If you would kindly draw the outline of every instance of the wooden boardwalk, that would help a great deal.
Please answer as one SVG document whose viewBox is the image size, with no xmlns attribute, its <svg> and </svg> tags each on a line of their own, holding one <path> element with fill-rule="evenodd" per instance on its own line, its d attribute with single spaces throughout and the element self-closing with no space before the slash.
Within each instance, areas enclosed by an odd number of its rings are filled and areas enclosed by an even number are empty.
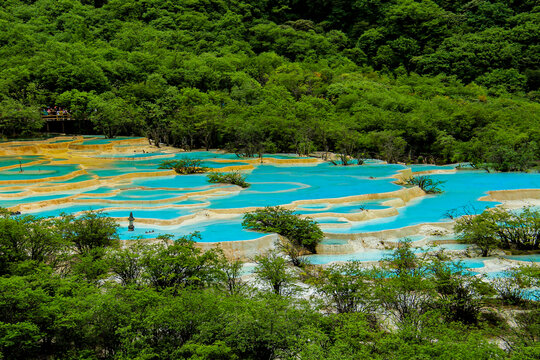
<svg viewBox="0 0 540 360">
<path fill-rule="evenodd" d="M 58 115 L 42 115 L 41 118 L 48 122 L 53 121 L 75 121 L 75 119 L 71 117 L 71 114 L 62 114 Z"/>
</svg>

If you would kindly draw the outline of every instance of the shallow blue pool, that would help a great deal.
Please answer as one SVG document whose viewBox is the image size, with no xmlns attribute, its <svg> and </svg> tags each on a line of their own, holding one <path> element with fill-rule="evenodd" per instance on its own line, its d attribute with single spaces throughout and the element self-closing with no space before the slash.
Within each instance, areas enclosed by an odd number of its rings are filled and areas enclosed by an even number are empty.
<svg viewBox="0 0 540 360">
<path fill-rule="evenodd" d="M 407 166 L 397 164 L 384 165 L 379 161 L 368 161 L 362 166 L 336 166 L 329 163 L 287 164 L 278 165 L 266 164 L 254 164 L 254 169 L 243 173 L 251 187 L 244 189 L 227 185 L 208 184 L 206 175 L 170 175 L 170 170 L 163 170 L 163 176 L 145 178 L 143 173 L 159 171 L 160 159 L 140 159 L 136 161 L 119 159 L 114 161 L 103 161 L 103 165 L 88 169 L 89 175 L 83 175 L 63 181 L 40 183 L 35 186 L 46 186 L 85 181 L 96 177 L 103 182 L 100 186 L 80 191 L 79 200 L 92 200 L 89 204 L 78 203 L 76 199 L 67 204 L 51 208 L 36 209 L 34 213 L 42 215 L 56 215 L 63 211 L 71 213 L 89 209 L 105 209 L 113 207 L 124 207 L 139 211 L 139 218 L 173 219 L 202 209 L 217 210 L 239 209 L 290 204 L 300 200 L 315 200 L 315 203 L 298 205 L 298 213 L 310 215 L 325 212 L 346 214 L 386 208 L 381 203 L 387 200 L 353 201 L 346 203 L 335 203 L 325 200 L 352 196 L 391 192 L 403 188 L 394 183 L 394 176 Z M 477 200 L 490 190 L 525 189 L 540 189 L 540 173 L 488 173 L 480 171 L 459 171 L 455 173 L 429 175 L 432 179 L 444 181 L 443 187 L 444 193 L 415 199 L 397 209 L 399 215 L 360 222 L 344 222 L 335 217 L 316 218 L 328 233 L 358 233 L 400 228 L 417 224 L 449 221 L 448 214 L 460 215 L 464 206 L 474 207 L 480 212 L 486 207 L 496 206 L 497 202 L 481 202 Z M 241 229 L 240 220 L 222 220 L 212 223 L 204 222 L 190 226 L 179 226 L 161 230 L 179 235 L 200 229 L 204 234 L 204 241 L 229 241 L 253 239 L 263 235 Z M 0 180 L 39 180 L 46 177 L 66 175 L 79 169 L 78 165 L 57 165 L 46 163 L 27 167 L 22 174 L 16 169 L 0 172 Z M 199 158 L 206 165 L 218 168 L 246 163 L 234 154 L 201 151 L 171 154 L 172 158 Z M 0 206 L 8 206 L 75 195 L 77 190 L 55 193 L 23 198 L 5 198 Z M 455 168 L 453 166 L 411 165 L 414 171 Z M 126 138 L 108 139 L 100 138 L 85 141 L 99 143 L 115 142 Z M 467 245 L 450 244 L 439 247 L 453 250 L 463 250 Z M 158 152 L 149 154 L 138 153 L 119 157 L 131 156 L 135 159 L 162 154 Z M 128 173 L 141 173 L 141 178 L 113 178 Z M 361 259 L 379 257 L 381 253 L 355 254 Z M 0 163 L 13 164 L 18 158 L 0 157 Z M 279 154 L 271 157 L 282 159 L 297 158 L 294 154 Z M 124 210 L 112 210 L 115 216 L 126 217 Z M 156 229 L 146 229 L 137 236 L 156 237 L 146 232 Z M 175 204 L 182 205 L 190 204 L 195 206 L 186 209 L 175 208 Z M 170 208 L 158 210 L 154 208 L 169 203 Z M 216 158 L 235 161 L 228 163 L 216 162 Z M 31 161 L 36 157 L 26 157 L 24 161 Z M 121 235 L 131 237 L 130 232 Z M 2 184 L 0 189 L 10 185 Z M 187 199 L 177 199 L 188 195 Z M 121 190 L 112 194 L 113 190 Z"/>
</svg>

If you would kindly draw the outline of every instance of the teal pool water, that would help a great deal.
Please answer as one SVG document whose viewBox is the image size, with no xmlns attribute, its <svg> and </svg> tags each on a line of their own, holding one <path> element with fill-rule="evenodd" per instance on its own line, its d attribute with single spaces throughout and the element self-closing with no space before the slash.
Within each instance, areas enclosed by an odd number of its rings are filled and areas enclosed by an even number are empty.
<svg viewBox="0 0 540 360">
<path fill-rule="evenodd" d="M 59 195 L 55 194 L 55 195 L 28 196 L 14 199 L 12 198 L 6 199 L 0 199 L 0 207 L 4 207 L 6 208 L 22 204 L 27 204 L 42 201 L 48 200 L 65 198 L 72 195 L 70 194 L 65 194 Z M 0 197 L 1 198 L 1 194 Z"/>
<path fill-rule="evenodd" d="M 112 139 L 92 139 L 90 140 L 85 140 L 80 144 L 83 145 L 95 145 L 104 144 L 108 144 L 112 142 Z"/>
<path fill-rule="evenodd" d="M 175 238 L 188 235 L 196 231 L 201 234 L 201 238 L 200 242 L 220 242 L 237 241 L 252 240 L 267 235 L 255 232 L 244 230 L 241 225 L 241 219 L 235 219 L 233 220 L 213 220 L 205 221 L 195 224 L 165 227 L 139 225 L 141 226 L 135 226 L 135 231 L 129 232 L 126 227 L 121 227 L 118 231 L 122 239 L 154 238 L 159 235 L 170 234 Z"/>
<path fill-rule="evenodd" d="M 184 216 L 192 214 L 194 212 L 189 208 L 180 208 L 150 209 L 135 209 L 127 208 L 122 210 L 108 210 L 107 212 L 111 217 L 122 218 L 128 218 L 131 212 L 132 212 L 135 219 L 141 218 L 146 219 L 161 219 L 166 220 L 175 219 Z"/>
<path fill-rule="evenodd" d="M 110 139 L 100 138 L 102 137 L 97 138 L 98 136 L 96 136 L 95 135 L 96 139 L 83 140 L 82 145 L 93 145 L 106 144 L 113 143 L 117 142 L 121 140 L 132 139 L 139 139 L 135 137 L 118 137 Z"/>
<path fill-rule="evenodd" d="M 435 249 L 443 249 L 447 250 L 456 251 L 466 250 L 472 245 L 466 244 L 443 244 L 435 246 Z"/>
<path fill-rule="evenodd" d="M 70 179 L 65 180 L 61 180 L 53 181 L 49 182 L 49 184 L 54 184 L 56 185 L 61 184 L 74 183 L 91 180 L 95 178 L 88 174 L 84 174 L 84 175 L 77 176 Z"/>
<path fill-rule="evenodd" d="M 134 160 L 139 160 L 139 158 L 144 158 L 158 156 L 163 157 L 167 155 L 173 156 L 175 155 L 167 153 L 161 152 L 147 152 L 143 153 L 126 153 L 110 154 L 98 156 L 101 158 L 131 158 Z"/>
<path fill-rule="evenodd" d="M 531 255 L 518 255 L 508 256 L 504 256 L 505 258 L 518 261 L 531 262 L 540 262 L 540 254 L 533 254 Z"/>
<path fill-rule="evenodd" d="M 324 203 L 320 204 L 302 204 L 297 206 L 297 212 L 302 212 L 300 211 L 309 212 L 316 212 L 324 210 L 327 210 L 331 205 L 327 203 Z"/>
<path fill-rule="evenodd" d="M 336 205 L 331 207 L 330 212 L 343 213 L 354 213 L 361 212 L 367 210 L 383 209 L 389 207 L 380 204 L 387 199 L 383 200 L 363 201 L 358 202 L 354 202 L 346 204 L 340 205 Z"/>
<path fill-rule="evenodd" d="M 391 255 L 392 251 L 390 250 L 372 250 L 350 254 L 326 255 L 313 255 L 305 256 L 305 259 L 309 261 L 312 264 L 318 265 L 322 265 L 334 262 L 363 261 L 363 262 L 370 261 L 380 261 L 385 258 Z"/>
<path fill-rule="evenodd" d="M 205 209 L 227 213 L 228 209 L 240 209 L 291 204 L 300 200 L 314 200 L 314 203 L 298 205 L 298 213 L 310 215 L 325 212 L 346 214 L 386 208 L 381 203 L 387 200 L 357 201 L 345 203 L 334 203 L 327 200 L 358 195 L 392 192 L 403 188 L 393 183 L 395 174 L 407 166 L 395 164 L 384 164 L 379 161 L 368 161 L 362 166 L 335 166 L 329 163 L 291 164 L 274 165 L 268 164 L 254 164 L 254 169 L 243 173 L 251 187 L 246 189 L 225 185 L 209 184 L 205 175 L 169 175 L 169 170 L 163 170 L 163 176 L 143 177 L 145 173 L 159 171 L 160 159 L 143 159 L 150 154 L 135 153 L 132 160 L 103 161 L 102 167 L 98 165 L 87 170 L 89 174 L 62 181 L 35 183 L 39 187 L 80 182 L 96 178 L 103 182 L 88 189 L 67 191 L 22 198 L 4 198 L 0 206 L 10 206 L 77 195 L 72 202 L 54 207 L 35 209 L 33 213 L 41 215 L 56 215 L 62 212 L 79 212 L 89 208 L 110 210 L 115 216 L 125 217 L 125 210 L 109 209 L 113 207 L 132 208 L 139 213 L 138 218 L 172 219 Z M 434 179 L 444 181 L 444 193 L 415 199 L 397 209 L 399 215 L 366 221 L 344 222 L 333 216 L 315 219 L 325 228 L 326 233 L 358 233 L 400 228 L 417 224 L 450 221 L 445 215 L 451 211 L 459 215 L 463 206 L 472 206 L 481 211 L 488 206 L 495 206 L 497 202 L 481 202 L 477 200 L 490 190 L 525 189 L 540 188 L 540 173 L 488 173 L 480 171 L 461 171 L 454 173 L 428 175 Z M 179 226 L 159 229 L 164 232 L 171 231 L 176 235 L 199 229 L 206 234 L 202 241 L 232 241 L 253 239 L 264 235 L 243 230 L 240 225 L 240 220 L 221 220 L 214 223 L 201 223 L 191 226 Z M 0 180 L 39 180 L 47 177 L 66 175 L 81 168 L 77 165 L 57 165 L 45 163 L 26 167 L 22 174 L 16 169 L 0 172 Z M 206 165 L 218 168 L 247 163 L 236 155 L 214 152 L 188 152 L 172 154 L 173 158 L 201 158 Z M 430 165 L 412 165 L 412 170 L 453 169 L 453 165 L 438 167 Z M 0 165 L 18 163 L 18 157 L 0 157 Z M 141 177 L 117 179 L 113 177 L 130 173 L 140 173 Z M 458 250 L 467 246 L 459 244 L 447 244 L 440 247 Z M 101 143 L 123 140 L 98 138 L 86 140 Z M 274 158 L 298 158 L 292 154 L 277 154 Z M 20 190 L 7 190 L 9 195 L 25 191 L 27 186 L 23 185 Z M 155 237 L 144 232 L 154 230 L 147 227 L 140 236 Z M 174 205 L 193 205 L 188 209 L 181 209 Z M 235 162 L 217 162 L 216 159 L 227 159 Z M 25 161 L 32 161 L 38 157 L 24 157 Z M 373 258 L 373 254 L 355 256 Z M 211 189 L 213 194 L 200 195 Z M 170 208 L 155 209 L 165 204 Z M 0 191 L 10 184 L 1 184 Z M 430 237 L 429 240 L 446 239 Z M 134 236 L 125 232 L 122 236 Z M 165 154 L 158 151 L 152 155 Z M 188 199 L 177 199 L 188 195 Z"/>
<path fill-rule="evenodd" d="M 339 239 L 323 239 L 321 242 L 321 244 L 328 245 L 344 245 L 348 243 L 348 241 L 347 240 Z"/>
<path fill-rule="evenodd" d="M 425 236 L 423 235 L 411 235 L 413 236 L 408 236 L 399 238 L 391 239 L 390 239 L 386 241 L 395 242 L 406 242 L 411 243 L 425 239 Z"/>
<path fill-rule="evenodd" d="M 456 165 L 446 165 L 442 166 L 432 165 L 416 164 L 406 165 L 410 167 L 413 172 L 429 171 L 434 170 L 451 170 L 455 169 Z"/>
<path fill-rule="evenodd" d="M 85 211 L 93 210 L 96 211 L 105 209 L 109 206 L 105 205 L 85 204 L 76 205 L 66 204 L 57 206 L 38 210 L 31 211 L 27 212 L 37 216 L 49 217 L 52 216 L 58 216 L 63 213 L 69 214 L 73 214 Z"/>
<path fill-rule="evenodd" d="M 21 164 L 22 165 L 35 161 L 40 160 L 43 158 L 40 156 L 0 156 L 0 167 L 5 167 L 10 166 L 17 165 Z"/>
<path fill-rule="evenodd" d="M 18 168 L 0 171 L 0 181 L 34 180 L 42 178 L 63 176 L 78 170 L 80 170 L 79 166 L 74 164 L 62 165 L 52 165 L 45 163 L 46 164 L 41 164 L 23 167 L 22 173 Z"/>
<path fill-rule="evenodd" d="M 350 222 L 346 221 L 337 219 L 339 218 L 327 217 L 320 217 L 322 218 L 318 218 L 314 219 L 316 222 L 322 225 L 327 224 L 347 224 Z"/>
</svg>

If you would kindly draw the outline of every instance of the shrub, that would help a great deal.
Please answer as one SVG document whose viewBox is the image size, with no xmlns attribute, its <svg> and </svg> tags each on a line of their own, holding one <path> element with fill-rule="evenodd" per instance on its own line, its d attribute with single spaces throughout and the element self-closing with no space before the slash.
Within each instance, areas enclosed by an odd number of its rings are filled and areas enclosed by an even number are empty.
<svg viewBox="0 0 540 360">
<path fill-rule="evenodd" d="M 417 186 L 421 188 L 425 193 L 431 194 L 442 193 L 441 185 L 446 181 L 433 180 L 432 178 L 425 176 L 415 176 L 417 177 L 412 177 L 406 180 L 404 184 L 411 186 Z"/>
<path fill-rule="evenodd" d="M 468 243 L 473 243 L 481 248 L 484 256 L 486 256 L 490 249 L 498 247 L 505 249 L 530 250 L 536 250 L 540 248 L 540 211 L 534 209 L 529 207 L 519 211 L 511 211 L 498 208 L 487 210 L 480 214 L 475 216 L 465 216 L 457 220 L 456 225 L 454 230 L 462 241 Z"/>
<path fill-rule="evenodd" d="M 316 253 L 315 246 L 325 237 L 317 222 L 309 218 L 300 218 L 291 211 L 280 207 L 266 207 L 244 215 L 242 226 L 245 228 L 266 233 L 276 233 L 288 239 L 293 245 L 301 247 L 313 253 Z"/>
<path fill-rule="evenodd" d="M 231 184 L 239 186 L 243 188 L 247 188 L 251 185 L 245 181 L 246 177 L 238 172 L 226 173 L 212 172 L 214 173 L 208 173 L 207 178 L 210 183 L 218 183 Z"/>
<path fill-rule="evenodd" d="M 201 159 L 191 159 L 185 158 L 178 160 L 166 160 L 161 163 L 158 168 L 161 169 L 175 169 L 176 173 L 184 175 L 191 174 L 203 173 L 207 172 L 210 168 L 201 166 Z"/>
</svg>

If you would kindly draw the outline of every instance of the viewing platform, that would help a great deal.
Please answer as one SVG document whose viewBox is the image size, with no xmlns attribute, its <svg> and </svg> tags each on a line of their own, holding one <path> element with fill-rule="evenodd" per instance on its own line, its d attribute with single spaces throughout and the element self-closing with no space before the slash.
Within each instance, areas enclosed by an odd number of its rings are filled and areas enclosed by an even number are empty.
<svg viewBox="0 0 540 360">
<path fill-rule="evenodd" d="M 75 121 L 75 119 L 70 115 L 72 114 L 61 114 L 57 115 L 56 114 L 52 115 L 41 115 L 41 118 L 46 121 L 48 122 L 53 121 Z"/>
</svg>

